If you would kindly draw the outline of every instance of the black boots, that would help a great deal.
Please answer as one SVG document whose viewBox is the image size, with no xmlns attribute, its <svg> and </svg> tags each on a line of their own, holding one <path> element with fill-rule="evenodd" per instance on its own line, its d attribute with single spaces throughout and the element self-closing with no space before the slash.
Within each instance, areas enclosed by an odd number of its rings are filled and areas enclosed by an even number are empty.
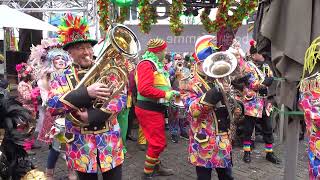
<svg viewBox="0 0 320 180">
<path fill-rule="evenodd" d="M 173 170 L 169 168 L 164 167 L 160 162 L 159 164 L 155 165 L 154 170 L 154 174 L 157 176 L 169 176 L 174 174 Z"/>
<path fill-rule="evenodd" d="M 266 155 L 266 160 L 272 162 L 274 164 L 280 164 L 281 160 L 272 152 L 268 152 Z M 250 163 L 251 161 L 251 156 L 249 155 L 251 155 L 250 151 L 246 151 L 244 152 L 243 161 L 246 163 Z"/>
<path fill-rule="evenodd" d="M 243 161 L 246 163 L 250 163 L 251 161 L 251 152 L 249 151 L 244 151 Z"/>
<path fill-rule="evenodd" d="M 266 160 L 267 160 L 275 164 L 280 164 L 281 160 L 272 152 L 268 152 L 266 155 Z"/>
<path fill-rule="evenodd" d="M 154 178 L 156 176 L 169 176 L 174 174 L 173 170 L 165 167 L 160 163 L 156 165 L 155 164 L 154 171 L 152 174 L 144 174 L 142 179 L 145 180 L 150 180 Z"/>
</svg>

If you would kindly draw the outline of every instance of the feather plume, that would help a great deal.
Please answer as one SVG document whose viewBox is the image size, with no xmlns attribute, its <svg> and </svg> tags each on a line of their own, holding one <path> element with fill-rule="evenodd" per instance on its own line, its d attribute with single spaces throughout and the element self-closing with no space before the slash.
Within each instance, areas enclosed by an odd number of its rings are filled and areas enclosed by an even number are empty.
<svg viewBox="0 0 320 180">
<path fill-rule="evenodd" d="M 310 46 L 306 51 L 304 59 L 304 65 L 302 79 L 305 77 L 306 72 L 308 72 L 308 74 L 311 74 L 313 72 L 314 68 L 320 59 L 320 36 L 319 36 L 312 42 Z"/>
<path fill-rule="evenodd" d="M 59 28 L 58 34 L 60 35 L 58 40 L 64 44 L 77 40 L 79 40 L 75 38 L 80 38 L 87 39 L 87 37 L 89 34 L 88 29 L 89 31 L 89 28 L 88 23 L 86 19 L 78 16 L 74 17 L 73 16 L 73 15 L 69 13 L 62 19 L 62 23 L 61 24 L 58 28 Z"/>
</svg>

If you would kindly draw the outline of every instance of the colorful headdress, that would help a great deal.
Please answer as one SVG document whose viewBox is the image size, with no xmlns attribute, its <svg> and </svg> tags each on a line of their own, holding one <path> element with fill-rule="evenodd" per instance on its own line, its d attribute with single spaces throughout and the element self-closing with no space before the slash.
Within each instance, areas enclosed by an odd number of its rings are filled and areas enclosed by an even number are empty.
<svg viewBox="0 0 320 180">
<path fill-rule="evenodd" d="M 60 35 L 60 42 L 63 43 L 63 48 L 64 50 L 68 49 L 69 46 L 77 43 L 81 43 L 86 42 L 91 43 L 93 47 L 97 42 L 98 41 L 90 39 L 89 28 L 88 23 L 86 18 L 81 17 L 77 16 L 73 17 L 72 14 L 67 14 L 66 17 L 62 18 L 62 22 L 59 28 L 58 34 Z"/>
<path fill-rule="evenodd" d="M 250 40 L 250 50 L 249 50 L 251 55 L 254 54 L 258 52 L 256 46 L 256 41 L 252 40 Z"/>
<path fill-rule="evenodd" d="M 49 50 L 47 54 L 46 59 L 49 63 L 53 63 L 51 62 L 53 61 L 55 57 L 59 56 L 63 56 L 61 57 L 67 62 L 71 61 L 70 60 L 70 58 L 68 52 L 67 52 L 64 50 L 59 48 L 56 48 Z"/>
<path fill-rule="evenodd" d="M 167 44 L 166 41 L 165 41 L 162 39 L 156 38 L 158 39 L 150 39 L 147 45 L 149 53 L 150 52 L 156 53 L 162 51 L 167 48 Z"/>
<path fill-rule="evenodd" d="M 203 61 L 209 56 L 214 53 L 218 51 L 219 48 L 215 45 L 216 39 L 216 37 L 211 35 L 205 35 L 197 39 L 195 46 L 195 54 L 198 60 Z"/>
<path fill-rule="evenodd" d="M 50 68 L 50 62 L 46 59 L 48 51 L 55 48 L 61 48 L 61 43 L 60 45 L 57 39 L 46 39 L 42 40 L 40 45 L 30 47 L 31 53 L 27 62 L 28 65 L 33 69 L 32 73 L 34 78 L 41 78 L 44 72 L 44 70 Z"/>
<path fill-rule="evenodd" d="M 319 36 L 312 42 L 310 46 L 306 51 L 304 59 L 304 65 L 302 79 L 305 77 L 306 73 L 311 74 L 314 70 L 314 69 L 319 61 L 320 61 L 320 36 Z"/>
</svg>

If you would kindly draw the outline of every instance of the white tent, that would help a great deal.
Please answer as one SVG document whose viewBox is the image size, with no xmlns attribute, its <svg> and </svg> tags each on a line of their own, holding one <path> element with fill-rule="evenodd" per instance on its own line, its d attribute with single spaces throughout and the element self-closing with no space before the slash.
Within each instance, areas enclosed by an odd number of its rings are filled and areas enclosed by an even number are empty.
<svg viewBox="0 0 320 180">
<path fill-rule="evenodd" d="M 29 29 L 40 30 L 53 31 L 57 31 L 56 27 L 51 25 L 48 23 L 31 16 L 15 9 L 13 9 L 5 5 L 0 5 L 0 28 L 8 27 L 15 28 Z"/>
<path fill-rule="evenodd" d="M 53 31 L 57 31 L 58 29 L 57 27 L 53 26 L 48 23 L 26 14 L 15 9 L 13 9 L 5 5 L 0 5 L 0 28 L 3 28 L 5 31 L 5 28 L 14 28 L 29 29 L 38 30 Z M 5 61 L 3 65 L 4 65 L 4 72 L 3 72 L 6 78 L 6 60 Z M 4 41 L 4 55 L 5 59 L 6 59 L 6 55 L 5 51 L 6 47 L 5 40 Z"/>
</svg>

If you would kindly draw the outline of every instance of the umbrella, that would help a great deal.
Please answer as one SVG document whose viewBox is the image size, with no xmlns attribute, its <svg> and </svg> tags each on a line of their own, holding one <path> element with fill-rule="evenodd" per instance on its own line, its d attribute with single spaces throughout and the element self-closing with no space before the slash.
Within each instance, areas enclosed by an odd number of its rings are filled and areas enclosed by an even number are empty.
<svg viewBox="0 0 320 180">
<path fill-rule="evenodd" d="M 56 31 L 59 29 L 58 28 L 48 23 L 26 14 L 15 9 L 13 9 L 5 5 L 0 5 L 0 28 L 3 28 L 4 30 L 5 31 L 5 28 L 17 28 L 26 29 L 41 30 L 52 31 Z M 6 46 L 5 37 L 4 40 L 4 59 L 5 57 L 4 66 L 4 75 L 6 79 L 6 51 L 5 53 Z M 4 33 L 5 36 L 5 32 Z"/>
</svg>

